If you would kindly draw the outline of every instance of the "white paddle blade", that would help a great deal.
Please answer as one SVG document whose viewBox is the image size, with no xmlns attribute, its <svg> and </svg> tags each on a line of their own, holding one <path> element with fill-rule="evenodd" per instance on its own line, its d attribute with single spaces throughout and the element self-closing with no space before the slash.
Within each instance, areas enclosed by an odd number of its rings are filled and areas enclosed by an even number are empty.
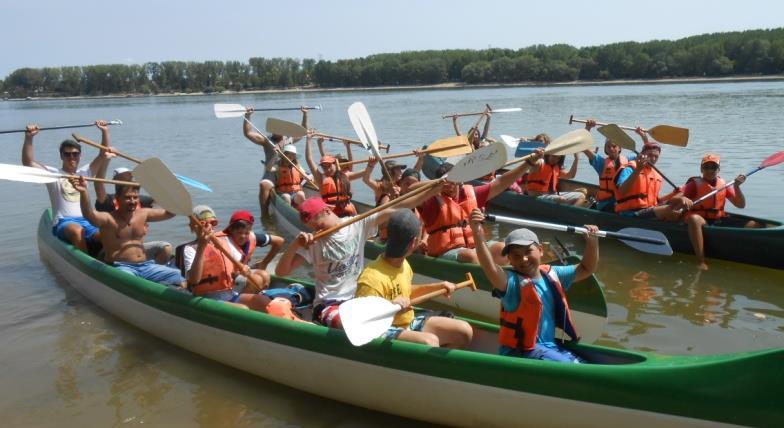
<svg viewBox="0 0 784 428">
<path fill-rule="evenodd" d="M 41 184 L 53 183 L 54 182 L 61 178 L 59 174 L 52 173 L 39 168 L 29 167 L 19 165 L 5 164 L 0 164 L 0 179 L 14 181 Z"/>
<path fill-rule="evenodd" d="M 305 128 L 298 124 L 291 122 L 274 118 L 268 118 L 266 122 L 266 131 L 275 134 L 290 137 L 295 140 L 307 135 L 307 131 Z"/>
<path fill-rule="evenodd" d="M 355 102 L 348 108 L 348 113 L 350 121 L 355 132 L 362 143 L 365 149 L 370 150 L 370 145 L 375 145 L 377 152 L 378 150 L 378 144 L 376 134 L 364 104 L 360 102 Z"/>
<path fill-rule="evenodd" d="M 562 135 L 557 138 L 545 147 L 545 154 L 558 155 L 564 155 L 577 153 L 588 149 L 592 149 L 594 145 L 594 142 L 590 132 L 584 129 L 578 129 Z"/>
<path fill-rule="evenodd" d="M 168 211 L 178 215 L 189 216 L 192 210 L 192 201 L 191 196 L 183 185 L 163 162 L 158 158 L 150 158 L 145 160 L 134 168 L 133 175 L 143 188 L 147 190 L 156 202 Z"/>
<path fill-rule="evenodd" d="M 451 169 L 447 175 L 449 181 L 457 183 L 465 182 L 476 179 L 495 171 L 503 167 L 507 160 L 507 150 L 504 143 L 496 142 L 479 149 L 465 156 Z"/>
<path fill-rule="evenodd" d="M 636 143 L 631 137 L 616 124 L 608 124 L 597 128 L 598 132 L 600 133 L 612 142 L 622 148 L 633 151 L 636 151 Z"/>
<path fill-rule="evenodd" d="M 495 109 L 491 110 L 491 113 L 498 113 L 513 112 L 517 112 L 522 111 L 522 108 L 505 108 L 503 109 Z"/>
<path fill-rule="evenodd" d="M 511 148 L 515 148 L 516 149 L 520 140 L 520 139 L 507 135 L 500 135 L 501 140 L 508 146 Z"/>
<path fill-rule="evenodd" d="M 393 303 L 383 298 L 375 296 L 368 296 L 351 299 L 341 304 L 339 308 L 340 317 L 343 328 L 350 342 L 355 346 L 361 346 L 369 342 L 383 334 L 391 326 L 395 314 L 401 309 L 399 305 Z"/>
<path fill-rule="evenodd" d="M 239 104 L 221 104 L 217 103 L 219 104 L 214 104 L 214 113 L 217 118 L 227 118 L 242 117 L 246 111 L 245 107 Z"/>
</svg>

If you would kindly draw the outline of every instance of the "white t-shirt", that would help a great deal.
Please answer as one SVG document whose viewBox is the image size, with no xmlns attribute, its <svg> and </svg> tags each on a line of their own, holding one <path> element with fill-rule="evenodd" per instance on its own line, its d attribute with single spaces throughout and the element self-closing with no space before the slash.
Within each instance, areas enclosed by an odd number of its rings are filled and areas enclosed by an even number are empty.
<svg viewBox="0 0 784 428">
<path fill-rule="evenodd" d="M 358 277 L 364 267 L 364 245 L 366 240 L 377 233 L 375 224 L 378 214 L 375 214 L 342 229 L 329 236 L 318 241 L 308 249 L 302 248 L 298 249 L 297 254 L 301 255 L 313 268 L 315 277 L 316 293 L 314 304 L 318 304 L 325 300 L 347 300 L 353 298 L 356 291 Z"/>
<path fill-rule="evenodd" d="M 54 182 L 46 184 L 55 220 L 55 224 L 65 217 L 83 217 L 80 205 L 80 193 L 73 187 L 68 179 L 62 178 Z M 81 167 L 73 174 L 67 172 L 61 169 L 46 165 L 43 167 L 49 172 L 70 175 L 82 175 L 86 177 L 93 177 L 88 164 Z"/>
</svg>

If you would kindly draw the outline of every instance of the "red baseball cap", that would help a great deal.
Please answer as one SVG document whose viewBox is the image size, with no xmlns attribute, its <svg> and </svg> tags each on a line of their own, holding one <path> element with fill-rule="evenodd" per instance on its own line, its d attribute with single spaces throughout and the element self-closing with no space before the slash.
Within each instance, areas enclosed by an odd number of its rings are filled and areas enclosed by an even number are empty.
<svg viewBox="0 0 784 428">
<path fill-rule="evenodd" d="M 643 145 L 641 152 L 643 152 L 651 150 L 658 150 L 660 153 L 662 149 L 661 145 L 658 142 L 654 141 L 649 141 Z"/>
<path fill-rule="evenodd" d="M 702 158 L 701 165 L 703 165 L 706 163 L 712 162 L 718 164 L 716 165 L 720 165 L 720 156 L 716 154 L 707 154 Z"/>
<path fill-rule="evenodd" d="M 298 208 L 300 214 L 300 218 L 304 223 L 308 223 L 312 219 L 319 215 L 322 212 L 326 210 L 331 210 L 331 207 L 323 201 L 323 200 L 320 196 L 317 196 L 306 199 Z"/>
<path fill-rule="evenodd" d="M 253 226 L 255 220 L 253 216 L 249 211 L 245 210 L 240 210 L 234 212 L 231 217 L 227 227 L 223 231 L 227 233 L 231 226 L 240 221 L 244 221 Z"/>
</svg>

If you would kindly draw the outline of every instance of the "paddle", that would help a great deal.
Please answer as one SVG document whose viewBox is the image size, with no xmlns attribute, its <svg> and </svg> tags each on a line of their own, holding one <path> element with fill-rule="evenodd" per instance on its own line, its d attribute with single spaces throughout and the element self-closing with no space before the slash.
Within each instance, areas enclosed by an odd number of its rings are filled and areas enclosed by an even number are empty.
<svg viewBox="0 0 784 428">
<path fill-rule="evenodd" d="M 395 315 L 403 309 L 401 306 L 381 297 L 375 296 L 352 298 L 340 305 L 340 315 L 342 326 L 351 344 L 355 346 L 361 346 L 380 336 L 391 327 Z M 411 299 L 411 305 L 416 305 L 441 295 L 446 294 L 447 290 L 443 288 Z M 467 287 L 476 290 L 476 286 L 473 278 L 470 273 L 466 273 L 467 280 L 454 285 L 456 290 Z"/>
<path fill-rule="evenodd" d="M 348 108 L 348 114 L 352 125 L 360 140 L 364 145 L 366 149 L 370 150 L 380 163 L 385 177 L 391 181 L 392 177 L 385 164 L 378 147 L 378 140 L 376 132 L 366 108 L 362 102 L 355 102 Z"/>
<path fill-rule="evenodd" d="M 0 164 L 0 179 L 22 182 L 43 184 L 52 183 L 64 178 L 69 179 L 81 177 L 76 175 L 63 174 L 50 172 L 39 168 L 7 164 Z M 108 179 L 104 179 L 89 177 L 84 177 L 86 180 L 111 184 L 119 184 L 129 186 L 138 187 L 140 183 Z"/>
<path fill-rule="evenodd" d="M 522 108 L 502 108 L 504 109 L 499 109 L 485 110 L 480 112 L 462 113 L 458 113 L 446 115 L 443 115 L 442 118 L 443 119 L 455 117 L 472 116 L 479 115 L 485 115 L 489 113 L 494 114 L 492 113 L 496 113 L 517 112 L 522 111 Z"/>
<path fill-rule="evenodd" d="M 133 174 L 143 188 L 147 190 L 156 202 L 158 204 L 169 212 L 179 215 L 187 216 L 195 226 L 201 228 L 201 224 L 192 212 L 193 206 L 191 196 L 187 190 L 164 163 L 158 158 L 151 158 L 145 160 L 133 170 Z M 238 273 L 246 277 L 250 283 L 259 289 L 264 289 L 264 284 L 259 283 L 253 275 L 245 275 L 244 266 L 231 255 L 214 235 L 210 237 L 211 241 L 218 250 L 231 261 Z"/>
<path fill-rule="evenodd" d="M 364 146 L 362 142 L 350 138 L 334 136 L 317 132 L 312 134 L 312 136 L 319 137 L 323 138 L 330 141 L 336 141 L 347 142 L 354 145 Z M 379 142 L 379 148 L 384 149 L 386 153 L 388 153 L 391 145 L 384 145 Z"/>
<path fill-rule="evenodd" d="M 637 228 L 625 228 L 616 232 L 599 230 L 596 235 L 600 237 L 606 237 L 618 239 L 625 244 L 639 251 L 653 254 L 670 256 L 674 253 L 666 237 L 663 233 L 653 230 Z M 492 222 L 499 222 L 523 226 L 539 228 L 579 234 L 587 233 L 587 229 L 583 227 L 570 226 L 524 219 L 488 214 L 485 219 Z"/>
<path fill-rule="evenodd" d="M 393 206 L 429 190 L 447 180 L 458 183 L 473 180 L 501 168 L 506 160 L 506 149 L 502 143 L 494 143 L 466 155 L 445 175 L 437 180 L 432 181 L 410 192 L 359 215 L 347 218 L 344 222 L 330 228 L 317 232 L 313 237 L 314 241 L 330 235 L 340 229 L 363 219 L 371 215 Z"/>
<path fill-rule="evenodd" d="M 643 129 L 643 131 L 649 134 L 656 140 L 662 143 L 683 147 L 686 147 L 688 143 L 689 131 L 688 129 L 669 125 L 658 125 L 648 129 Z M 570 125 L 574 122 L 581 123 L 585 123 L 588 121 L 584 119 L 574 119 L 572 115 L 570 117 L 569 123 Z M 636 128 L 628 126 L 618 126 L 623 129 L 634 131 Z M 605 123 L 596 122 L 596 125 L 608 125 Z"/>
<path fill-rule="evenodd" d="M 544 154 L 555 155 L 562 155 L 578 153 L 594 146 L 593 139 L 589 131 L 582 129 L 578 129 L 567 133 L 560 136 L 554 140 L 548 145 L 544 147 Z M 504 166 L 508 166 L 522 162 L 532 158 L 536 153 L 534 153 L 508 161 Z"/>
<path fill-rule="evenodd" d="M 444 157 L 444 158 L 462 155 L 473 152 L 473 148 L 469 142 L 467 137 L 461 135 L 437 140 L 430 144 L 427 149 L 427 153 L 438 151 L 439 153 L 438 157 Z"/>
<path fill-rule="evenodd" d="M 772 166 L 777 165 L 784 162 L 784 150 L 779 152 L 775 153 L 764 160 L 762 162 L 759 166 L 748 172 L 745 176 L 747 178 L 753 174 L 765 168 Z M 726 188 L 735 184 L 735 180 L 732 181 L 717 189 L 715 189 L 707 194 L 699 198 L 693 202 L 693 207 L 700 203 L 714 195 L 720 191 Z"/>
<path fill-rule="evenodd" d="M 507 135 L 501 135 L 500 137 L 504 143 L 511 148 L 515 148 L 515 157 L 520 157 L 528 155 L 538 148 L 544 148 L 545 144 L 540 141 L 522 138 L 517 138 Z"/>
<path fill-rule="evenodd" d="M 90 127 L 95 126 L 95 123 L 89 123 L 91 124 L 68 125 L 48 127 L 39 128 L 39 131 L 47 130 L 68 129 L 73 128 Z M 0 131 L 0 134 L 17 133 L 26 132 L 26 129 L 22 129 L 20 130 L 10 130 Z M 120 120 L 107 121 L 107 125 L 121 125 L 124 123 Z"/>
<path fill-rule="evenodd" d="M 616 124 L 601 125 L 597 130 L 612 142 L 621 147 L 629 150 L 638 155 L 640 154 L 636 150 L 636 144 L 634 140 Z M 649 163 L 650 166 L 675 189 L 679 188 L 654 165 Z"/>
<path fill-rule="evenodd" d="M 219 118 L 240 117 L 244 116 L 247 110 L 245 106 L 238 104 L 226 104 L 216 103 L 214 106 L 214 115 Z M 288 111 L 301 110 L 301 107 L 294 107 L 290 108 L 252 108 L 256 111 Z M 310 106 L 303 107 L 307 110 L 320 110 L 323 108 L 319 105 L 308 107 Z"/>
<path fill-rule="evenodd" d="M 457 150 L 462 150 L 462 152 L 449 155 L 453 156 L 466 153 L 464 150 L 468 148 L 465 144 L 458 144 L 444 147 L 429 148 L 424 150 L 420 150 L 420 153 L 439 153 L 439 155 L 443 152 L 452 153 Z M 417 151 L 408 152 L 397 154 L 387 155 L 383 158 L 387 160 L 389 159 L 398 158 L 417 155 Z M 348 162 L 341 162 L 339 166 L 346 166 L 361 163 L 368 163 L 371 159 L 366 159 L 356 160 Z"/>
<path fill-rule="evenodd" d="M 300 125 L 292 122 L 273 118 L 267 118 L 266 125 L 266 129 L 269 133 L 290 137 L 295 140 L 299 139 L 307 135 L 307 130 Z"/>
<path fill-rule="evenodd" d="M 211 192 L 213 191 L 207 185 L 196 180 L 188 177 L 177 174 L 175 174 L 178 180 L 192 187 Z M 92 141 L 73 132 L 72 137 L 77 141 L 89 145 L 104 151 L 108 150 L 107 147 Z M 142 160 L 120 152 L 118 150 L 113 152 L 118 156 L 138 164 L 142 163 Z"/>
</svg>

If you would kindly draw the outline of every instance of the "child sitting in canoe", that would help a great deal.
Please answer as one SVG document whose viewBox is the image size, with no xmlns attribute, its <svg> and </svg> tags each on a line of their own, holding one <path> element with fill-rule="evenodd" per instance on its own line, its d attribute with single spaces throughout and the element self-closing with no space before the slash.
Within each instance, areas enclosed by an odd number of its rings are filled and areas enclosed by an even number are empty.
<svg viewBox="0 0 784 428">
<path fill-rule="evenodd" d="M 589 158 L 589 163 L 599 175 L 599 189 L 596 195 L 596 209 L 600 211 L 609 212 L 615 212 L 615 195 L 617 188 L 614 179 L 619 170 L 630 164 L 630 162 L 636 159 L 636 153 L 627 157 L 621 154 L 621 147 L 614 143 L 606 137 L 604 147 L 604 156 L 587 149 L 583 153 Z M 586 121 L 585 129 L 589 131 L 596 126 L 596 121 L 592 119 Z"/>
<path fill-rule="evenodd" d="M 342 327 L 339 315 L 339 304 L 354 297 L 356 290 L 356 282 L 364 264 L 364 242 L 376 234 L 378 225 L 385 222 L 396 209 L 411 209 L 441 190 L 440 185 L 433 188 L 400 203 L 394 208 L 387 208 L 344 227 L 316 241 L 313 234 L 301 231 L 296 239 L 292 242 L 278 261 L 275 273 L 280 276 L 284 276 L 306 263 L 312 266 L 315 279 L 315 296 L 312 316 L 314 321 L 326 326 L 336 328 Z M 298 207 L 300 218 L 314 233 L 332 228 L 344 222 L 321 197 L 311 197 Z"/>
<path fill-rule="evenodd" d="M 514 182 L 516 178 L 522 176 L 529 168 L 528 163 L 522 162 L 518 166 L 499 177 L 489 183 L 477 186 L 447 181 L 441 193 L 426 201 L 420 208 L 421 219 L 428 234 L 427 243 L 427 255 L 434 257 L 440 257 L 465 263 L 477 263 L 474 238 L 468 223 L 471 211 L 475 208 L 484 208 L 489 200 L 502 193 Z M 501 255 L 502 243 L 493 241 L 489 243 L 494 259 L 500 263 L 504 263 L 505 257 Z M 440 178 L 449 172 L 453 165 L 445 161 L 436 171 L 436 178 Z"/>
<path fill-rule="evenodd" d="M 588 277 L 595 272 L 599 260 L 598 240 L 594 233 L 598 230 L 596 226 L 585 225 L 590 233 L 586 235 L 586 248 L 580 264 L 568 266 L 552 266 L 540 264 L 543 256 L 543 248 L 535 232 L 523 228 L 512 231 L 505 240 L 503 254 L 508 256 L 511 270 L 505 270 L 494 261 L 484 241 L 482 222 L 485 216 L 476 208 L 471 215 L 471 227 L 478 241 L 477 250 L 479 261 L 484 273 L 494 288 L 494 295 L 501 298 L 499 341 L 500 346 L 499 353 L 503 355 L 562 362 L 577 363 L 583 362 L 580 358 L 556 342 L 555 327 L 561 328 L 574 341 L 579 340 L 579 335 L 573 324 L 566 293 L 572 284 Z"/>
<path fill-rule="evenodd" d="M 731 216 L 723 210 L 727 199 L 737 208 L 744 208 L 746 204 L 745 197 L 740 187 L 747 177 L 743 175 L 737 175 L 732 186 L 719 191 L 709 198 L 694 206 L 693 201 L 725 185 L 725 181 L 718 175 L 720 168 L 720 156 L 716 154 L 707 154 L 702 158 L 701 165 L 702 176 L 698 177 L 691 177 L 681 188 L 681 196 L 686 197 L 684 207 L 686 211 L 684 219 L 688 226 L 690 239 L 698 262 L 699 269 L 704 270 L 708 269 L 705 258 L 703 232 L 703 228 L 706 224 L 714 226 L 754 228 L 752 227 L 763 227 L 758 222 Z"/>
<path fill-rule="evenodd" d="M 351 181 L 362 177 L 365 171 L 349 172 L 345 172 L 338 169 L 337 160 L 334 156 L 328 155 L 322 157 L 320 164 L 322 171 L 317 168 L 311 153 L 311 143 L 312 137 L 308 135 L 306 141 L 306 160 L 313 175 L 315 184 L 319 187 L 321 195 L 325 202 L 334 207 L 334 213 L 339 217 L 353 216 L 357 214 L 356 209 L 351 202 Z"/>
<path fill-rule="evenodd" d="M 395 315 L 392 325 L 382 337 L 386 339 L 394 339 L 423 344 L 434 347 L 445 347 L 455 349 L 465 348 L 471 341 L 473 334 L 472 328 L 467 322 L 447 317 L 416 315 L 410 304 L 410 299 L 444 288 L 449 296 L 455 289 L 455 284 L 445 281 L 433 284 L 421 285 L 412 285 L 413 271 L 405 258 L 414 252 L 418 246 L 421 223 L 411 210 L 399 210 L 390 216 L 387 225 L 389 233 L 384 252 L 374 261 L 368 264 L 359 277 L 357 283 L 356 297 L 373 296 L 381 297 L 401 306 L 403 309 Z"/>
<path fill-rule="evenodd" d="M 571 179 L 575 177 L 579 161 L 579 156 L 575 153 L 573 162 L 568 172 L 563 170 L 565 156 L 561 155 L 554 155 L 546 154 L 542 155 L 544 149 L 536 149 L 534 158 L 526 161 L 531 167 L 525 182 L 525 190 L 528 195 L 560 204 L 579 206 L 585 205 L 585 193 L 575 191 L 569 192 L 558 192 L 559 179 Z"/>
<path fill-rule="evenodd" d="M 305 194 L 302 189 L 302 182 L 310 178 L 303 174 L 302 169 L 291 165 L 298 165 L 296 145 L 288 144 L 282 150 L 283 154 L 288 160 L 281 158 L 278 167 L 277 173 L 275 174 L 276 182 L 275 192 L 287 203 L 296 206 L 305 201 Z"/>
</svg>

